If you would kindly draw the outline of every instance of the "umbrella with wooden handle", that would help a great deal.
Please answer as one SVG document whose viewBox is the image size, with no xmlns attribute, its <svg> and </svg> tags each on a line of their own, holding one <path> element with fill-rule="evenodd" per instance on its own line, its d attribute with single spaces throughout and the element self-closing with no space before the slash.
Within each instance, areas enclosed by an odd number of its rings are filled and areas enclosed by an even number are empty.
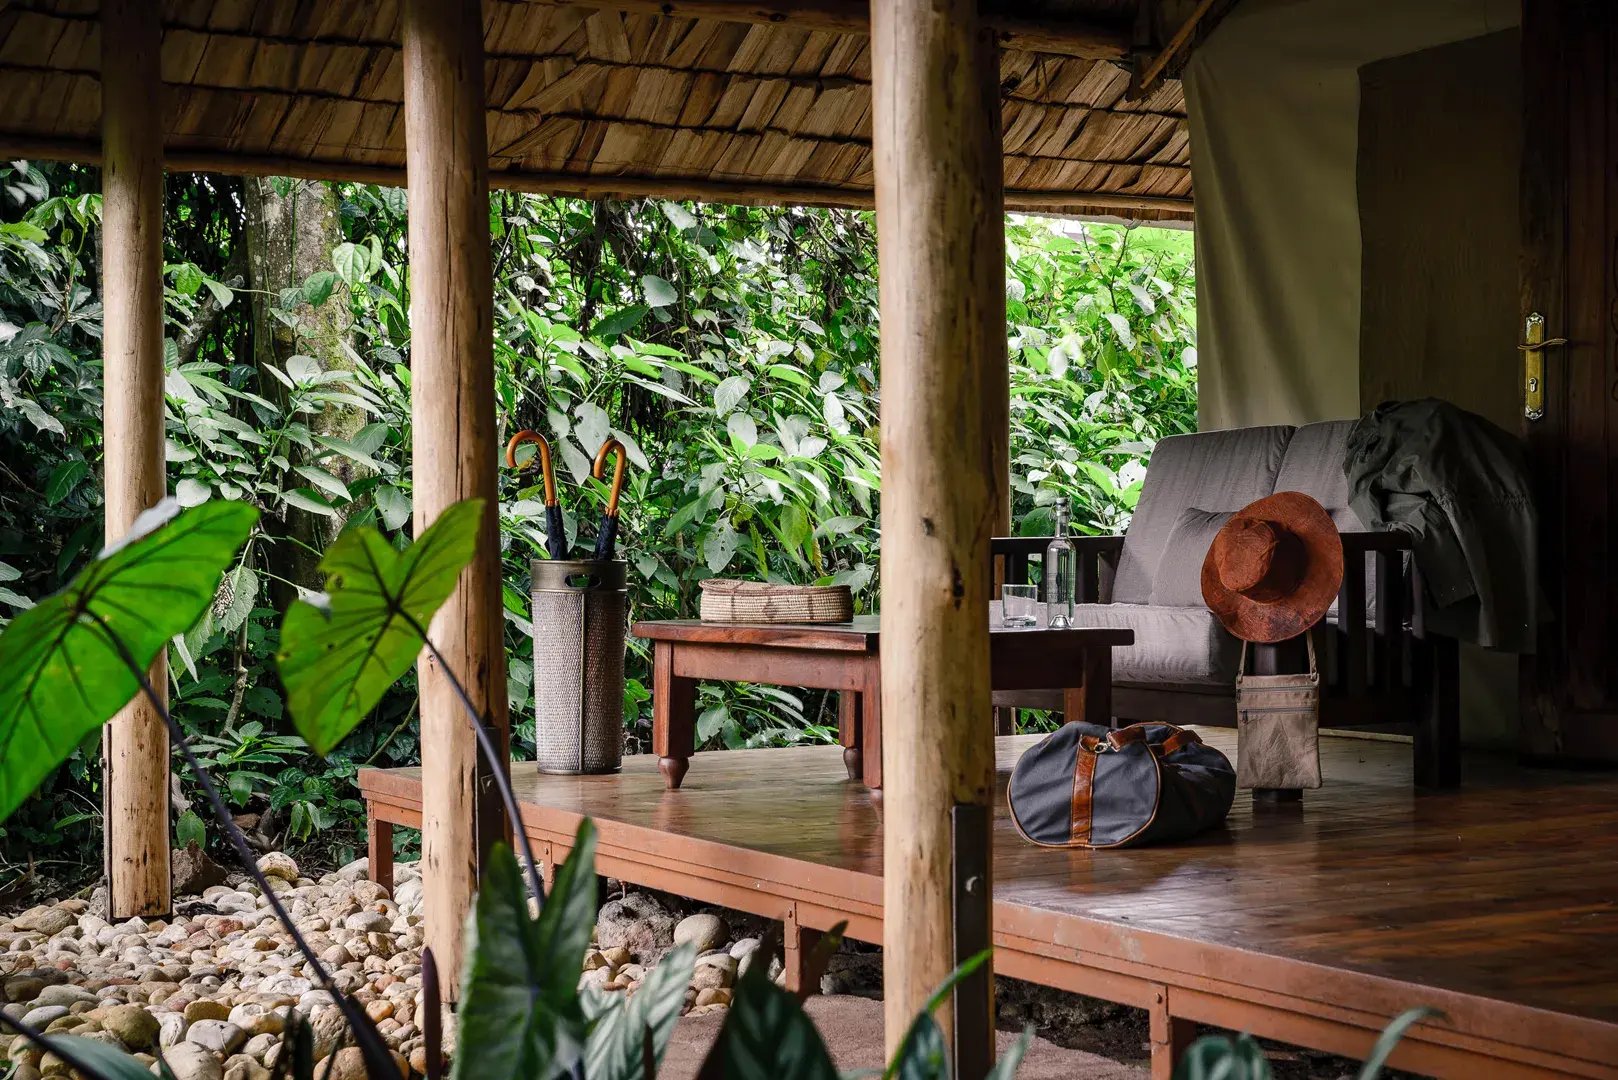
<svg viewBox="0 0 1618 1080">
<path fill-rule="evenodd" d="M 516 447 L 526 442 L 535 442 L 543 480 L 546 518 L 546 550 L 550 559 L 566 559 L 568 554 L 564 523 L 555 481 L 549 444 L 545 437 L 535 431 L 524 429 L 513 435 L 506 446 L 506 461 L 509 467 L 519 468 L 516 458 Z"/>
<path fill-rule="evenodd" d="M 596 543 L 595 558 L 599 560 L 609 560 L 613 558 L 619 521 L 618 507 L 621 490 L 625 479 L 626 457 L 622 444 L 615 439 L 608 437 L 598 452 L 593 464 L 592 475 L 598 479 L 605 479 L 605 462 L 609 453 L 615 454 L 615 465 L 606 509 Z"/>
</svg>

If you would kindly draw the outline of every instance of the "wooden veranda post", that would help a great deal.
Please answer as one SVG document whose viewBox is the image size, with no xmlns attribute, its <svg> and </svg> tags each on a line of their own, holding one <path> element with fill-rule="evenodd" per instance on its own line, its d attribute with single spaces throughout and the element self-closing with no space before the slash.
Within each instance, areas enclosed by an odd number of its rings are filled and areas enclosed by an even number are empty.
<svg viewBox="0 0 1618 1080">
<path fill-rule="evenodd" d="M 101 77 L 103 160 L 103 219 L 105 535 L 109 542 L 123 536 L 140 513 L 156 504 L 165 494 L 163 363 L 163 97 L 159 66 L 161 39 L 158 7 L 145 0 L 103 0 L 101 7 Z M 150 705 L 137 696 L 103 730 L 104 851 L 109 910 L 114 919 L 168 913 L 171 903 L 169 805 L 169 740 L 163 721 Z M 159 693 L 166 693 L 164 658 L 158 657 L 151 679 Z"/>
<path fill-rule="evenodd" d="M 495 426 L 492 345 L 492 280 L 484 93 L 483 30 L 480 0 L 405 0 L 402 10 L 408 218 L 411 288 L 414 523 L 418 536 L 448 505 L 478 496 L 487 504 L 478 554 L 430 628 L 432 638 L 495 730 L 500 746 L 507 745 L 508 720 L 496 500 L 497 440 Z M 486 764 L 479 761 L 473 731 L 445 675 L 425 653 L 419 665 L 423 775 L 423 849 L 426 940 L 446 973 L 461 970 L 461 933 L 483 862 L 494 842 L 509 835 Z"/>
<path fill-rule="evenodd" d="M 1003 197 L 996 54 L 992 32 L 978 25 L 976 0 L 890 0 L 872 5 L 873 127 L 882 322 L 882 707 L 884 718 L 884 953 L 887 1044 L 893 1051 L 909 1023 L 957 963 L 990 943 L 989 854 L 994 786 L 988 630 L 990 540 L 1000 517 L 1006 392 Z M 960 988 L 953 1012 L 939 1018 L 951 1036 L 959 1076 L 983 1076 L 993 1042 L 988 973 Z"/>
</svg>

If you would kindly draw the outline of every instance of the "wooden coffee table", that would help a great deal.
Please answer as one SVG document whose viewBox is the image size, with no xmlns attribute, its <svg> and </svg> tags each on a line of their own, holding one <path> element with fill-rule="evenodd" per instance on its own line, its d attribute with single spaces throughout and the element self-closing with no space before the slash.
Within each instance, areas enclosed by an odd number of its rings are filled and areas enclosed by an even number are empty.
<svg viewBox="0 0 1618 1080">
<path fill-rule="evenodd" d="M 873 788 L 882 787 L 879 633 L 879 618 L 873 615 L 835 624 L 731 624 L 684 620 L 643 621 L 632 626 L 633 635 L 653 642 L 653 747 L 668 788 L 679 788 L 695 748 L 696 683 L 702 680 L 720 680 L 839 691 L 839 735 L 849 776 Z M 1133 631 L 1109 628 L 1049 629 L 994 628 L 991 632 L 991 681 L 993 690 L 1062 690 L 1066 718 L 1111 723 L 1111 649 L 1134 644 Z M 993 722 L 986 709 L 984 723 Z"/>
</svg>

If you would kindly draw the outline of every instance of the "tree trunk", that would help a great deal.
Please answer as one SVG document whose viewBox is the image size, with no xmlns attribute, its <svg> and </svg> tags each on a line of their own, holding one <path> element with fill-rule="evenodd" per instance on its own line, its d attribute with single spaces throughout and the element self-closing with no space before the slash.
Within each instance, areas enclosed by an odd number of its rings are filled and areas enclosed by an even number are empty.
<svg viewBox="0 0 1618 1080">
<path fill-rule="evenodd" d="M 248 277 L 253 307 L 253 355 L 263 395 L 284 405 L 287 389 L 263 369 L 282 366 L 293 355 L 315 358 L 323 371 L 353 370 L 348 345 L 348 317 L 345 288 L 340 282 L 322 305 L 312 306 L 301 297 L 304 283 L 314 274 L 332 269 L 332 250 L 343 241 L 339 217 L 339 199 L 335 188 L 327 183 L 283 178 L 245 178 L 244 183 Z M 322 585 L 316 568 L 322 551 L 342 528 L 343 516 L 332 518 L 286 505 L 268 508 L 280 515 L 279 529 L 272 521 L 266 523 L 277 539 L 270 556 L 271 570 L 278 577 L 313 589 Z M 330 404 L 308 421 L 313 434 L 351 439 L 368 421 L 359 407 Z M 362 469 L 347 457 L 333 456 L 321 465 L 348 484 L 359 478 Z M 272 579 L 278 607 L 290 601 L 290 587 Z M 289 445 L 286 455 L 297 464 L 310 457 L 303 449 Z M 291 473 L 281 478 L 284 488 L 308 486 L 301 477 Z"/>
</svg>

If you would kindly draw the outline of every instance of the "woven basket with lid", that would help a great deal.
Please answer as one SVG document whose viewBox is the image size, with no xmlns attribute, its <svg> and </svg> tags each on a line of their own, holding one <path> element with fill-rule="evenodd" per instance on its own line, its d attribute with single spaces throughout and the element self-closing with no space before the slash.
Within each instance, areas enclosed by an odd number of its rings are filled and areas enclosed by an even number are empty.
<svg viewBox="0 0 1618 1080">
<path fill-rule="evenodd" d="M 803 586 L 714 578 L 701 582 L 702 595 L 700 612 L 702 620 L 721 622 L 783 623 L 828 623 L 849 621 L 853 616 L 852 592 L 847 586 Z"/>
</svg>

